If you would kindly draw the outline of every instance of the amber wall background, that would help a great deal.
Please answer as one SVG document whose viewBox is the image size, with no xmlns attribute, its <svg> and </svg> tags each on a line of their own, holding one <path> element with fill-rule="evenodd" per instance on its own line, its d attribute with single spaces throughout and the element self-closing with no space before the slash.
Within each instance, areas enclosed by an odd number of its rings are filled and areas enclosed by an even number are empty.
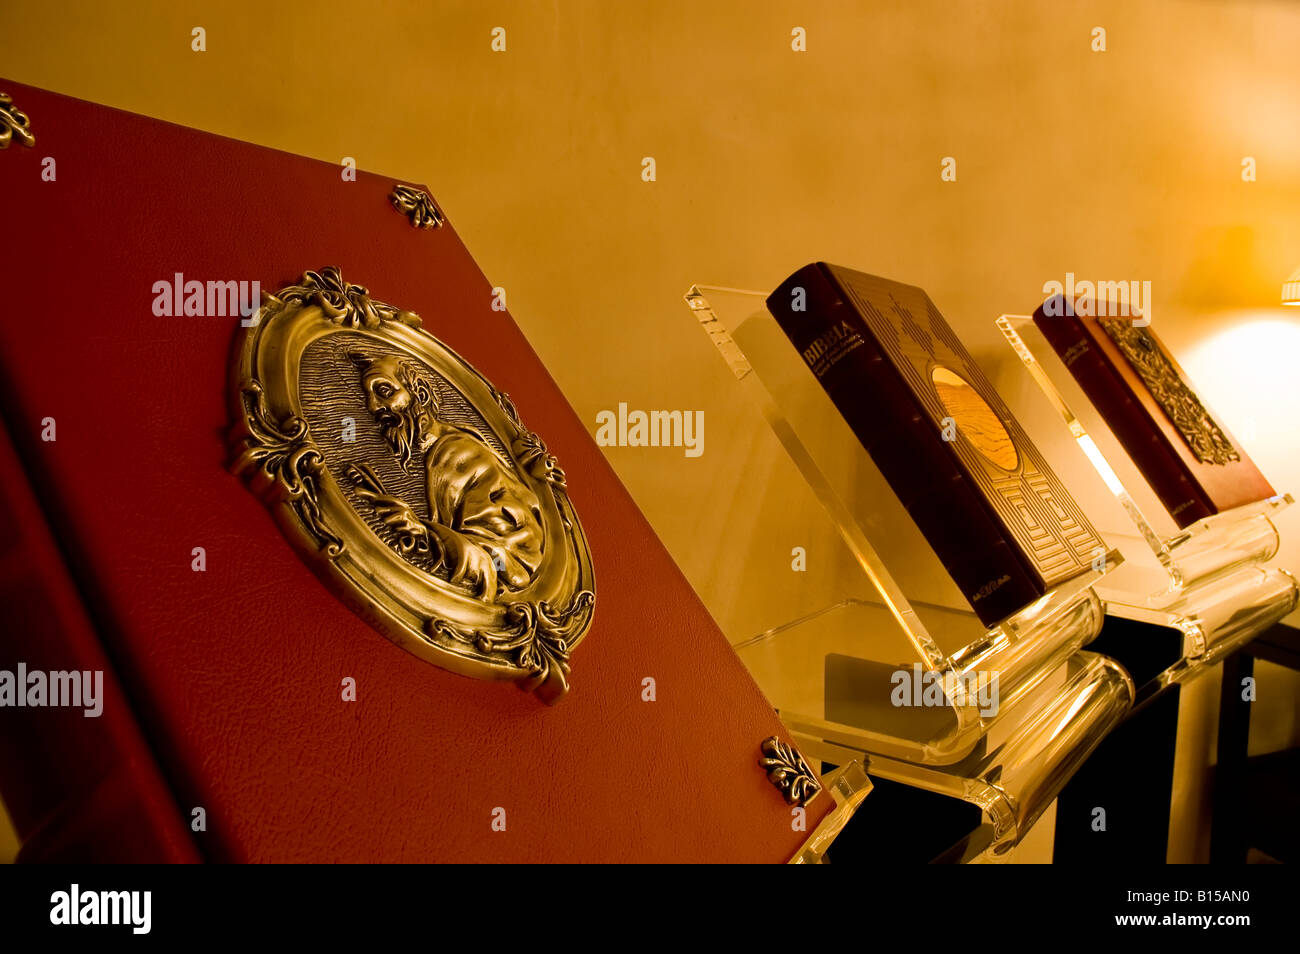
<svg viewBox="0 0 1300 954">
<path fill-rule="evenodd" d="M 0 76 L 245 140 L 428 183 L 578 412 L 595 428 L 596 413 L 618 407 L 705 411 L 704 454 L 690 459 L 678 448 L 607 448 L 610 460 L 729 637 L 735 641 L 838 599 L 852 569 L 826 518 L 681 301 L 692 281 L 769 290 L 797 266 L 820 258 L 924 286 L 1018 408 L 1035 398 L 992 323 L 997 314 L 1032 310 L 1049 278 L 1079 277 L 1152 281 L 1156 327 L 1279 490 L 1300 490 L 1300 309 L 1279 308 L 1279 288 L 1300 257 L 1300 3 L 1198 0 L 1079 2 L 565 2 L 66 3 L 11 0 L 0 7 Z M 1255 746 L 1273 747 L 1297 736 L 1295 675 L 1261 665 Z M 1179 784 L 1196 791 L 1213 741 L 1214 676 L 1190 696 Z M 1193 797 L 1170 857 L 1193 858 L 1205 848 Z M 1283 516 L 1283 564 L 1300 569 L 1300 512 Z M 1084 500 L 1098 501 L 1098 485 L 1079 459 L 1064 475 Z M 940 160 L 957 159 L 957 182 L 941 181 Z M 808 571 L 790 569 L 794 546 L 807 548 Z M 1255 157 L 1258 181 L 1242 181 L 1242 158 Z M 491 50 L 493 27 L 506 29 L 506 52 Z M 193 27 L 206 30 L 206 52 L 191 50 Z M 806 30 L 806 53 L 791 50 L 793 28 Z M 655 157 L 657 181 L 641 179 L 645 156 Z M 1093 28 L 1106 30 L 1106 52 L 1093 51 Z"/>
</svg>

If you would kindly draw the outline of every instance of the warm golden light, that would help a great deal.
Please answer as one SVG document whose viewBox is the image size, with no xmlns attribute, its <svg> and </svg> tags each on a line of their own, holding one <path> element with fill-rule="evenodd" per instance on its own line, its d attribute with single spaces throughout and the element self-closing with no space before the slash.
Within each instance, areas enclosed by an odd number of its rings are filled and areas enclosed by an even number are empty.
<svg viewBox="0 0 1300 954">
<path fill-rule="evenodd" d="M 1275 468 L 1285 460 L 1284 467 L 1294 464 L 1295 421 L 1300 412 L 1300 380 L 1293 365 L 1300 354 L 1300 322 L 1290 321 L 1267 312 L 1245 312 L 1231 316 L 1231 325 L 1187 351 L 1181 360 L 1191 379 L 1253 457 L 1271 459 Z M 1288 489 L 1295 482 L 1274 471 L 1273 477 Z"/>
<path fill-rule="evenodd" d="M 1300 267 L 1289 276 L 1282 288 L 1282 304 L 1290 306 L 1300 306 Z"/>
<path fill-rule="evenodd" d="M 1125 488 L 1090 436 L 1084 434 L 1077 438 L 1077 443 L 1104 481 L 1111 493 L 1118 497 L 1127 493 Z"/>
</svg>

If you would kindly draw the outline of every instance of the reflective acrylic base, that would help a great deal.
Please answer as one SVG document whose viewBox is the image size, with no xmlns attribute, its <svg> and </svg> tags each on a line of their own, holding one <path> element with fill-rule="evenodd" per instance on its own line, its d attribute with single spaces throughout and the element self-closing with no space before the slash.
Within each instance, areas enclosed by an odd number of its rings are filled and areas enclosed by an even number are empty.
<svg viewBox="0 0 1300 954">
<path fill-rule="evenodd" d="M 872 789 L 872 784 L 860 760 L 847 760 L 838 768 L 822 777 L 823 789 L 835 800 L 835 808 L 822 821 L 789 862 L 791 864 L 819 864 L 824 862 L 826 852 Z"/>
<path fill-rule="evenodd" d="M 997 326 L 1121 507 L 1131 526 L 1101 529 L 1108 540 L 1119 541 L 1128 559 L 1126 566 L 1097 585 L 1109 615 L 1175 630 L 1183 634 L 1183 656 L 1138 691 L 1143 701 L 1166 686 L 1186 681 L 1295 609 L 1300 592 L 1291 573 L 1266 563 L 1278 552 L 1279 536 L 1273 518 L 1294 501 L 1286 493 L 1206 518 L 1182 530 L 1175 527 L 1100 415 L 1083 394 L 1029 316 L 1002 315 Z"/>
<path fill-rule="evenodd" d="M 737 645 L 739 655 L 774 704 L 806 756 L 839 765 L 859 758 L 869 773 L 977 804 L 988 819 L 980 849 L 998 855 L 1017 844 L 1103 737 L 1125 717 L 1136 695 L 1130 678 L 1114 660 L 1080 650 L 1081 636 L 1100 621 L 1101 606 L 1095 595 L 1085 592 L 1056 624 L 1076 636 L 1060 645 L 1059 657 L 1034 670 L 1034 678 L 1020 681 L 1012 692 L 998 692 L 994 711 L 980 711 L 978 692 L 973 700 L 978 728 L 963 735 L 957 712 L 943 707 L 894 706 L 896 676 L 905 666 L 881 666 L 845 653 L 872 628 L 890 624 L 889 614 L 882 605 L 849 600 Z M 911 752 L 947 753 L 958 735 L 967 741 L 953 758 L 908 759 Z M 1088 620 L 1086 627 L 1072 620 L 1080 616 Z"/>
<path fill-rule="evenodd" d="M 1128 715 L 1134 696 L 1134 685 L 1125 670 L 1109 658 L 1087 651 L 1073 654 L 1030 699 L 1026 699 L 1016 717 L 1004 723 L 1005 732 L 991 734 L 961 762 L 947 766 L 928 766 L 871 754 L 864 755 L 846 736 L 829 737 L 823 724 L 805 722 L 796 715 L 781 713 L 804 753 L 833 763 L 860 758 L 871 774 L 972 803 L 981 808 L 986 822 L 970 835 L 951 860 L 997 859 L 1018 844 L 1104 737 Z"/>
<path fill-rule="evenodd" d="M 991 629 L 979 623 L 869 457 L 766 310 L 762 293 L 696 285 L 686 295 L 687 303 L 824 508 L 862 575 L 845 583 L 843 600 L 735 644 L 740 656 L 808 755 L 838 765 L 862 758 L 869 772 L 978 804 L 988 817 L 984 849 L 1001 852 L 1017 843 L 1096 744 L 1123 717 L 1135 698 L 1131 681 L 1114 662 L 1080 650 L 1100 632 L 1104 608 L 1093 587 L 1124 562 L 1117 550 L 1107 555 L 1103 567 L 1066 582 Z M 910 700 L 898 695 L 906 682 L 919 688 Z"/>
</svg>

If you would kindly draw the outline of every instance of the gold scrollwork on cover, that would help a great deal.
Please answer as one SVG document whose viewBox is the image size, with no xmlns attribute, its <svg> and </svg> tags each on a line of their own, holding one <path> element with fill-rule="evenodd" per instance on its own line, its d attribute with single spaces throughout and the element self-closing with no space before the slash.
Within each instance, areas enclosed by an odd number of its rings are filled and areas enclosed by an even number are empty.
<svg viewBox="0 0 1300 954">
<path fill-rule="evenodd" d="M 761 743 L 763 758 L 759 760 L 760 766 L 766 770 L 768 779 L 782 794 L 788 805 L 805 806 L 821 792 L 821 786 L 811 769 L 798 751 L 775 736 L 771 736 Z"/>
<path fill-rule="evenodd" d="M 1241 460 L 1240 455 L 1201 401 L 1178 372 L 1158 342 L 1146 327 L 1135 326 L 1130 320 L 1112 318 L 1098 321 L 1102 328 L 1120 350 L 1201 463 L 1223 465 Z"/>
<path fill-rule="evenodd" d="M 590 627 L 595 599 L 591 554 L 568 495 L 565 475 L 540 437 L 525 426 L 512 402 L 450 348 L 421 328 L 417 315 L 372 299 L 365 287 L 349 283 L 332 267 L 304 274 L 301 282 L 266 298 L 237 355 L 232 392 L 234 417 L 232 469 L 272 505 L 286 534 L 311 560 L 319 575 L 367 621 L 407 650 L 451 671 L 476 678 L 513 680 L 551 703 L 567 692 L 571 653 Z"/>
<path fill-rule="evenodd" d="M 0 149 L 6 149 L 15 138 L 25 146 L 30 147 L 34 145 L 35 138 L 30 129 L 30 121 L 27 115 L 13 104 L 11 97 L 5 93 L 0 93 Z"/>
<path fill-rule="evenodd" d="M 427 192 L 413 187 L 397 184 L 389 197 L 395 209 L 408 217 L 412 226 L 418 228 L 437 228 L 443 224 L 444 218 L 438 206 Z"/>
</svg>

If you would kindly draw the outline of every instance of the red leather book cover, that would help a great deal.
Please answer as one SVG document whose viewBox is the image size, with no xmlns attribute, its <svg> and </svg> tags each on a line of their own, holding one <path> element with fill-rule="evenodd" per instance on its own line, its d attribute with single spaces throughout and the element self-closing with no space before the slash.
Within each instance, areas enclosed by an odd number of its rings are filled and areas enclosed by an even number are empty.
<svg viewBox="0 0 1300 954">
<path fill-rule="evenodd" d="M 5 429 L 0 426 L 0 601 L 4 621 L 0 668 L 8 672 L 73 673 L 82 676 L 77 706 L 13 706 L 20 699 L 18 690 L 0 715 L 0 764 L 6 808 L 22 845 L 20 861 L 179 862 L 199 860 L 194 843 L 114 674 Z M 21 696 L 27 702 L 28 679 L 23 680 Z"/>
<path fill-rule="evenodd" d="M 1180 365 L 1151 329 L 1126 317 L 1096 317 L 1096 307 L 1068 307 L 1065 297 L 1054 296 L 1034 311 L 1034 322 L 1098 411 L 1177 524 L 1183 528 L 1214 514 L 1273 496 L 1275 491 L 1242 448 L 1193 389 Z"/>
<path fill-rule="evenodd" d="M 83 603 L 123 688 L 114 705 L 132 713 L 172 796 L 149 803 L 158 831 L 190 829 L 195 809 L 203 809 L 204 830 L 190 832 L 194 852 L 211 861 L 785 861 L 831 808 L 826 794 L 809 804 L 804 832 L 758 762 L 765 737 L 787 738 L 778 720 L 506 311 L 495 310 L 491 288 L 449 223 L 419 229 L 390 202 L 396 180 L 362 172 L 349 182 L 339 167 L 205 134 L 12 83 L 1 84 L 29 119 L 33 146 L 15 140 L 0 156 L 6 211 L 3 252 L 9 279 L 0 331 L 0 409 L 78 591 L 54 596 L 61 608 Z M 570 500 L 588 540 L 598 593 L 590 631 L 572 653 L 569 694 L 553 707 L 511 685 L 451 673 L 391 643 L 322 583 L 286 540 L 266 506 L 229 470 L 230 384 L 240 316 L 157 314 L 158 283 L 256 281 L 272 293 L 327 265 L 381 301 L 418 314 L 426 328 L 503 392 L 564 468 Z M 1 767 L 8 804 L 18 803 L 43 769 L 10 748 Z M 74 760 L 92 738 L 66 722 L 43 730 L 40 743 Z M 12 668 L 29 643 L 9 633 L 0 665 Z"/>
</svg>

